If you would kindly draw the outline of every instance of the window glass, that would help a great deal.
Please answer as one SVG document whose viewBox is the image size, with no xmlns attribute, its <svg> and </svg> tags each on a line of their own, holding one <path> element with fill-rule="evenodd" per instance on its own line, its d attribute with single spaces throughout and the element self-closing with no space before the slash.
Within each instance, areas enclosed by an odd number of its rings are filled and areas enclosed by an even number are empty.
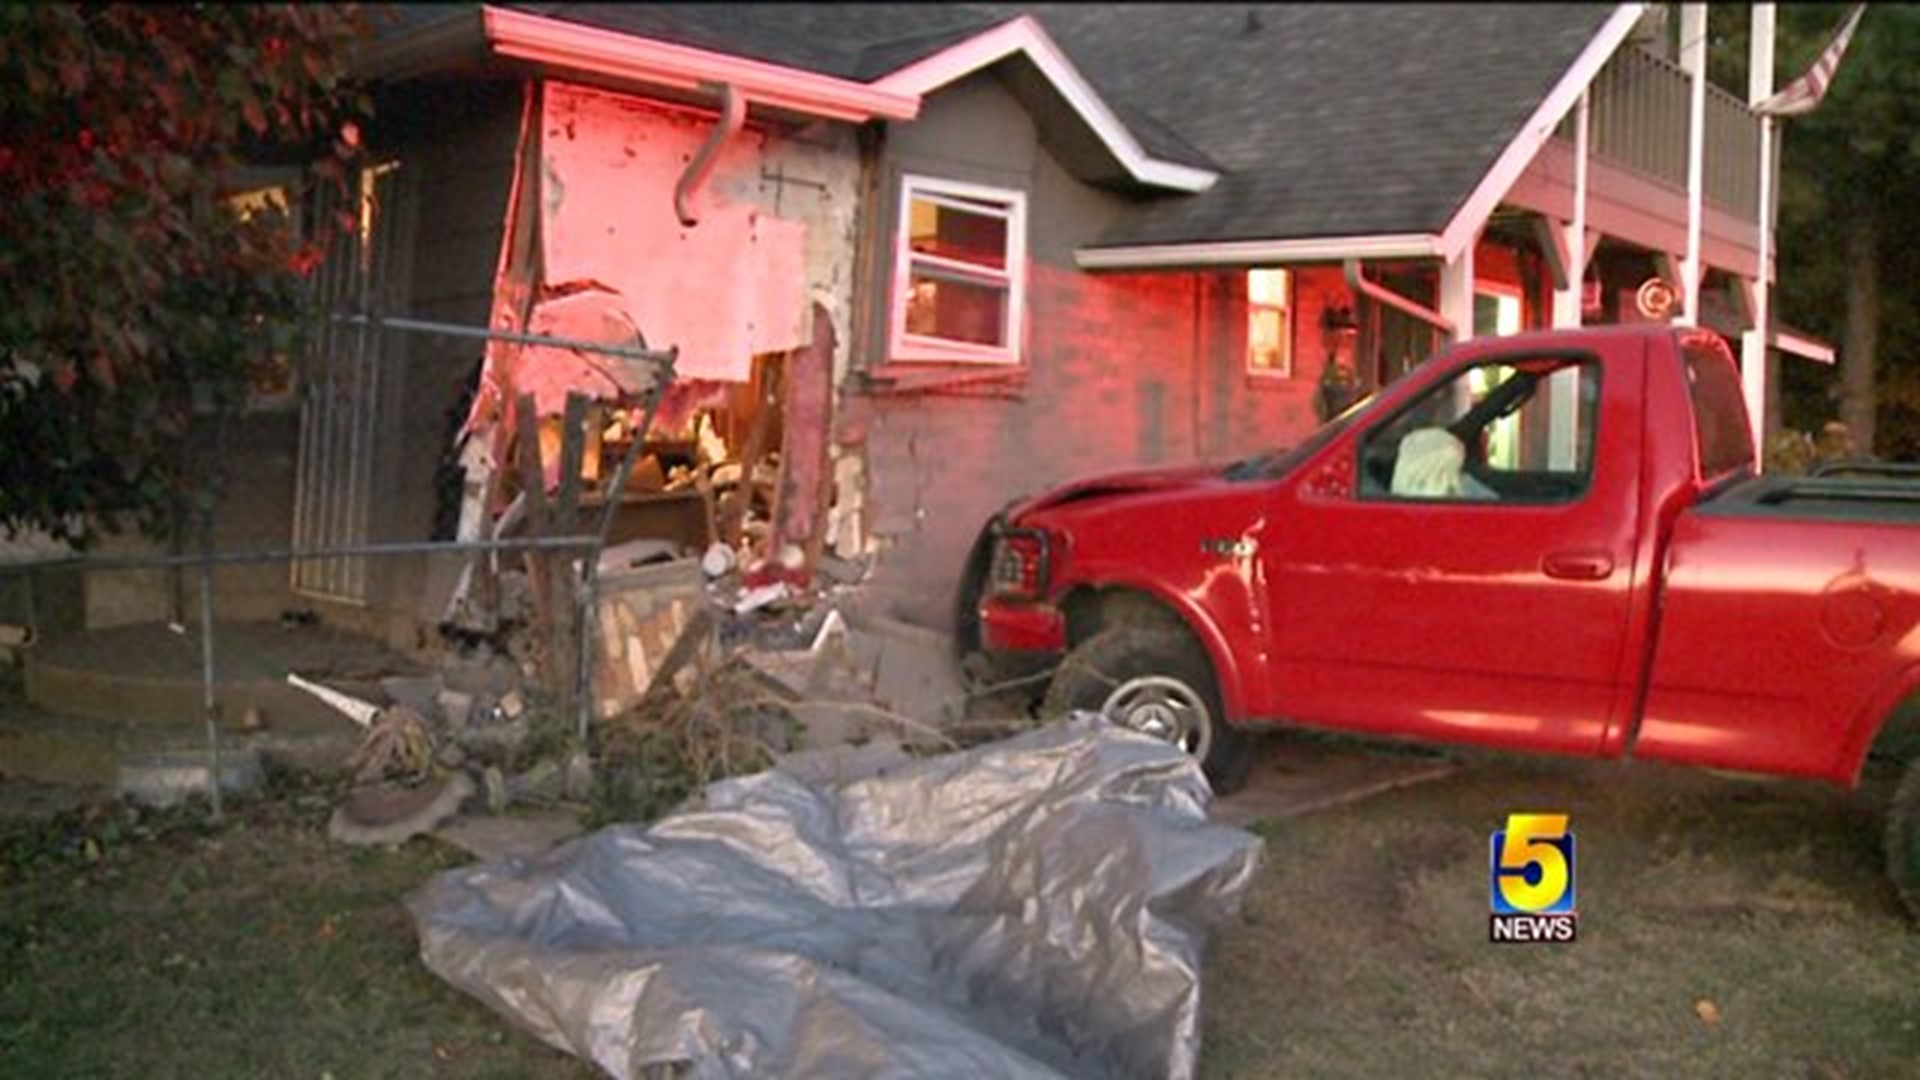
<svg viewBox="0 0 1920 1080">
<path fill-rule="evenodd" d="M 1584 493 L 1591 480 L 1598 413 L 1599 365 L 1591 361 L 1559 356 L 1478 365 L 1431 389 L 1369 434 L 1361 446 L 1361 493 L 1373 497 L 1527 503 L 1566 501 Z"/>
<path fill-rule="evenodd" d="M 1003 211 L 975 200 L 945 199 L 921 195 L 912 200 L 909 240 L 912 251 L 997 269 L 1006 268 L 1007 221 Z"/>
<path fill-rule="evenodd" d="M 910 175 L 904 180 L 892 325 L 892 359 L 915 361 L 1009 363 L 1016 362 L 1024 275 L 1024 194 Z"/>
<path fill-rule="evenodd" d="M 1488 285 L 1476 290 L 1474 298 L 1474 336 L 1506 336 L 1519 333 L 1522 328 L 1522 299 L 1520 293 L 1502 286 Z"/>
<path fill-rule="evenodd" d="M 1291 374 L 1291 282 L 1289 272 L 1283 269 L 1253 269 L 1247 273 L 1248 318 L 1247 341 L 1247 369 L 1254 374 L 1284 376 Z"/>
<path fill-rule="evenodd" d="M 912 334 L 992 346 L 1002 344 L 1006 338 L 1006 290 L 999 284 L 973 281 L 937 268 L 917 267 L 912 274 L 905 328 Z"/>
<path fill-rule="evenodd" d="M 290 408 L 298 404 L 294 394 L 296 370 L 291 356 L 286 351 L 274 351 L 260 359 L 253 369 L 247 408 L 250 412 Z M 250 222 L 269 214 L 284 217 L 296 243 L 303 237 L 302 220 L 289 196 L 290 182 L 280 182 L 238 191 L 227 196 L 224 201 L 227 210 L 243 222 Z"/>
</svg>

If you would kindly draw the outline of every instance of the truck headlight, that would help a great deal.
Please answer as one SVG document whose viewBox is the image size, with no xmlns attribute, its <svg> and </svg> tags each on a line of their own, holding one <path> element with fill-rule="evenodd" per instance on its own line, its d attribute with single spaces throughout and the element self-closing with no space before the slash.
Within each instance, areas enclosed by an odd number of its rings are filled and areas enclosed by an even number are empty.
<svg viewBox="0 0 1920 1080">
<path fill-rule="evenodd" d="M 1043 595 L 1046 582 L 1048 547 L 1046 534 L 1035 530 L 1004 529 L 996 538 L 987 581 L 987 594 L 1007 598 L 1036 599 Z"/>
</svg>

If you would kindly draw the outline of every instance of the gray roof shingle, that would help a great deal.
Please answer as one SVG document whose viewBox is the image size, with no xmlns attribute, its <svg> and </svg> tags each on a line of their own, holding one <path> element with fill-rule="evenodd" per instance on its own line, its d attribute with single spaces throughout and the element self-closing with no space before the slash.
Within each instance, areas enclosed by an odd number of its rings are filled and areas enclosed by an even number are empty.
<svg viewBox="0 0 1920 1080">
<path fill-rule="evenodd" d="M 1224 169 L 1219 183 L 1204 195 L 1159 197 L 1135 208 L 1099 242 L 1103 246 L 1439 232 L 1612 13 L 1613 4 L 1135 4 L 1095 5 L 1025 5 L 1101 92 L 1138 108 L 1173 129 Z M 979 5 L 995 12 L 1014 11 L 1014 5 Z"/>
<path fill-rule="evenodd" d="M 1146 197 L 1128 210 L 1097 247 L 1439 232 L 1613 12 L 1616 4 L 1419 3 L 1355 4 L 699 4 L 517 4 L 503 7 L 868 83 L 1019 15 L 1032 14 L 1150 153 L 1167 160 L 1217 169 L 1221 180 L 1205 194 Z"/>
<path fill-rule="evenodd" d="M 507 3 L 500 6 L 561 20 L 769 62 L 850 80 L 868 82 L 1012 18 L 955 4 L 733 3 Z"/>
</svg>

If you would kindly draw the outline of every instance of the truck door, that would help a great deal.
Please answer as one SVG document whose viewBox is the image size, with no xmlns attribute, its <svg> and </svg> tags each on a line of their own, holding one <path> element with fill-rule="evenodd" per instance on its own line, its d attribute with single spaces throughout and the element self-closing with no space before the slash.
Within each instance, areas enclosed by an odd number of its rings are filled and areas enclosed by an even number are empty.
<svg viewBox="0 0 1920 1080">
<path fill-rule="evenodd" d="M 1639 427 L 1634 402 L 1644 366 L 1639 350 L 1606 368 L 1592 354 L 1506 352 L 1463 369 L 1356 432 L 1329 469 L 1353 469 L 1353 484 L 1296 483 L 1279 491 L 1278 530 L 1265 551 L 1274 627 L 1273 695 L 1279 715 L 1335 727 L 1577 753 L 1596 753 L 1621 672 L 1633 571 Z"/>
</svg>

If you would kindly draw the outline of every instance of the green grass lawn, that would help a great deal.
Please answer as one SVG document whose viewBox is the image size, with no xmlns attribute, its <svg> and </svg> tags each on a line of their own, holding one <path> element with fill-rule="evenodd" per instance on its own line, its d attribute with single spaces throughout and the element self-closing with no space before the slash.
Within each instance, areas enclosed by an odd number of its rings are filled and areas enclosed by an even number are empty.
<svg viewBox="0 0 1920 1080">
<path fill-rule="evenodd" d="M 1878 873 L 1876 785 L 1855 796 L 1797 784 L 1758 784 L 1678 769 L 1476 756 L 1454 777 L 1267 827 L 1268 857 L 1242 920 L 1214 944 L 1206 971 L 1204 1077 L 1576 1076 L 1861 1078 L 1915 1076 L 1920 1064 L 1920 944 Z M 436 841 L 417 840 L 396 851 L 343 848 L 324 838 L 329 802 L 311 790 L 240 802 L 217 831 L 192 811 L 140 816 L 120 807 L 75 813 L 0 839 L 0 1075 L 27 1077 L 586 1077 L 594 1072 L 518 1031 L 425 971 L 402 897 L 434 872 L 468 860 Z M 1568 947 L 1487 943 L 1487 834 L 1512 810 L 1568 811 L 1578 837 L 1579 942 Z"/>
<path fill-rule="evenodd" d="M 465 862 L 467 857 L 434 841 L 417 840 L 396 851 L 343 848 L 325 839 L 326 806 L 257 802 L 239 804 L 226 828 L 209 831 L 193 813 L 175 813 L 137 825 L 125 810 L 70 815 L 54 825 L 13 835 L 0 853 L 0 1075 L 26 1077 L 585 1077 L 594 1070 L 509 1028 L 486 1009 L 437 980 L 419 963 L 413 927 L 400 898 L 433 872 Z"/>
</svg>

